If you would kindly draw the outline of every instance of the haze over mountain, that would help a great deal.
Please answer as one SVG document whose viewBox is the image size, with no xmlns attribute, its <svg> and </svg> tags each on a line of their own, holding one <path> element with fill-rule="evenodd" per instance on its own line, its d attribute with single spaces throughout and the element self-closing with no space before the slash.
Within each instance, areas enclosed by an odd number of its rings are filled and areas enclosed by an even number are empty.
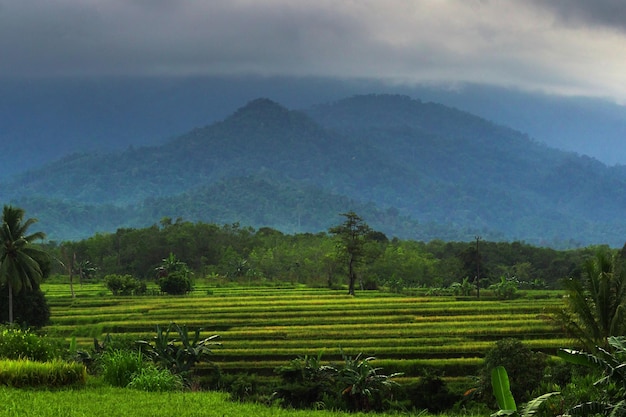
<svg viewBox="0 0 626 417">
<path fill-rule="evenodd" d="M 418 86 L 394 85 L 374 80 L 338 80 L 326 78 L 250 77 L 134 78 L 97 79 L 49 78 L 30 80 L 16 79 L 0 81 L 0 142 L 4 149 L 0 156 L 0 179 L 53 161 L 74 152 L 122 150 L 132 146 L 156 145 L 181 134 L 193 126 L 201 126 L 223 119 L 245 103 L 257 97 L 269 97 L 292 109 L 305 109 L 319 103 L 331 101 L 358 94 L 382 93 L 401 94 L 458 108 L 526 133 L 532 138 L 553 147 L 593 157 L 609 165 L 626 164 L 626 108 L 603 100 L 579 97 L 566 97 L 472 84 Z"/>
<path fill-rule="evenodd" d="M 39 169 L 29 171 L 0 184 L 0 199 L 24 206 L 53 239 L 81 238 L 98 231 L 112 231 L 121 226 L 148 226 L 168 217 L 257 227 L 268 226 L 289 232 L 319 232 L 339 222 L 338 213 L 355 209 L 372 227 L 389 235 L 420 240 L 443 239 L 468 240 L 479 234 L 488 239 L 524 240 L 531 243 L 564 247 L 597 242 L 621 246 L 626 235 L 626 221 L 621 220 L 626 204 L 626 173 L 619 167 L 610 168 L 591 158 L 553 149 L 517 131 L 445 105 L 417 101 L 406 96 L 366 95 L 310 107 L 304 111 L 291 110 L 270 99 L 255 99 L 226 118 L 156 145 L 106 152 L 74 154 Z"/>
</svg>

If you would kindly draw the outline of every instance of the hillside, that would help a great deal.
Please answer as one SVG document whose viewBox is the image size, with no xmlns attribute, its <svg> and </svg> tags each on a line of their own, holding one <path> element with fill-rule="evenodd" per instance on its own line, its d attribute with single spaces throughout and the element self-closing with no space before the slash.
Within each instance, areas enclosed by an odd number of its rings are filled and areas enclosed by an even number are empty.
<svg viewBox="0 0 626 417">
<path fill-rule="evenodd" d="M 626 205 L 626 176 L 617 168 L 610 168 L 590 158 L 555 150 L 532 140 L 521 133 L 458 110 L 438 104 L 421 102 L 402 96 L 374 95 L 354 97 L 296 112 L 268 99 L 255 99 L 220 122 L 195 129 L 160 146 L 133 148 L 116 152 L 74 154 L 42 168 L 24 173 L 0 184 L 0 199 L 23 205 L 55 239 L 78 238 L 100 231 L 113 231 L 117 226 L 134 227 L 156 223 L 165 216 L 220 223 L 237 222 L 255 227 L 270 226 L 289 232 L 321 232 L 337 222 L 337 212 L 357 210 L 372 226 L 392 236 L 428 240 L 436 238 L 467 240 L 478 234 L 488 239 L 523 240 L 538 244 L 562 246 L 597 243 L 621 246 L 626 235 L 626 222 L 620 219 Z"/>
</svg>

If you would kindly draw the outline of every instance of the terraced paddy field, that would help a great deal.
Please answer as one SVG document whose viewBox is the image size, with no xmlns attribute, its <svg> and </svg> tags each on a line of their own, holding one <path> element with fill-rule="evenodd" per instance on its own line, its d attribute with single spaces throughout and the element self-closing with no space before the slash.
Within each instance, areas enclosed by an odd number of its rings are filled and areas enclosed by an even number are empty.
<svg viewBox="0 0 626 417">
<path fill-rule="evenodd" d="M 465 299 L 449 297 L 406 296 L 377 291 L 362 291 L 352 298 L 341 291 L 306 288 L 219 288 L 198 286 L 191 295 L 179 297 L 159 295 L 136 297 L 113 297 L 102 285 L 94 284 L 76 288 L 76 298 L 71 299 L 68 284 L 46 284 L 44 288 L 52 309 L 52 324 L 47 329 L 49 333 L 70 339 L 74 336 L 80 345 L 89 346 L 95 337 L 101 340 L 107 335 L 143 338 L 154 335 L 156 325 L 167 326 L 171 321 L 191 328 L 203 328 L 203 335 L 219 334 L 222 345 L 214 350 L 213 360 L 226 373 L 246 372 L 269 378 L 275 375 L 274 369 L 299 356 L 322 354 L 323 359 L 339 363 L 342 353 L 352 356 L 359 354 L 376 357 L 376 365 L 383 368 L 384 373 L 403 372 L 405 379 L 417 378 L 425 367 L 439 371 L 449 379 L 462 379 L 475 373 L 486 351 L 498 340 L 511 337 L 519 338 L 533 350 L 554 354 L 557 349 L 571 344 L 551 318 L 562 305 L 561 293 L 555 292 L 527 292 L 523 298 L 508 301 Z"/>
</svg>

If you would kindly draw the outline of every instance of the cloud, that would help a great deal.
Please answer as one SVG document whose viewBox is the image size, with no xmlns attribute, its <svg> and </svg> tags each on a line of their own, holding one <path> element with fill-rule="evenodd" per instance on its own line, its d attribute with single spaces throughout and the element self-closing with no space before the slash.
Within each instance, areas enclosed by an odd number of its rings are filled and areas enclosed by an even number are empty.
<svg viewBox="0 0 626 417">
<path fill-rule="evenodd" d="M 318 0 L 222 0 L 200 1 L 174 0 L 0 0 L 0 76 L 108 76 L 112 75 L 169 76 L 236 74 L 273 75 L 376 79 L 394 83 L 451 83 L 476 82 L 556 93 L 604 96 L 626 102 L 626 63 L 625 6 L 615 0 L 554 2 L 546 1 L 444 0 L 346 0 L 342 1 Z"/>
<path fill-rule="evenodd" d="M 620 31 L 626 31 L 626 3 L 621 0 L 596 0 L 592 1 L 586 0 L 552 1 L 550 0 L 532 0 L 536 7 L 542 8 L 551 14 L 562 23 L 575 27 L 586 26 L 592 26 L 616 29 Z"/>
</svg>

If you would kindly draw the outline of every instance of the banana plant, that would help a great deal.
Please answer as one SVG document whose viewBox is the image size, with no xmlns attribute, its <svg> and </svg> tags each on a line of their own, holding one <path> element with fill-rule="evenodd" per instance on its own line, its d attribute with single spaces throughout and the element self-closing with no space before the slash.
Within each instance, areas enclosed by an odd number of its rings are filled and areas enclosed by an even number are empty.
<svg viewBox="0 0 626 417">
<path fill-rule="evenodd" d="M 492 370 L 491 377 L 493 392 L 500 410 L 492 414 L 491 417 L 502 416 L 527 417 L 534 416 L 538 411 L 542 403 L 552 396 L 560 394 L 559 392 L 553 392 L 542 395 L 528 402 L 525 406 L 518 410 L 515 400 L 511 392 L 509 379 L 506 370 L 503 366 L 497 366 Z"/>
<path fill-rule="evenodd" d="M 212 354 L 211 347 L 221 345 L 216 340 L 219 336 L 213 335 L 203 339 L 200 335 L 201 329 L 197 329 L 191 338 L 189 332 L 186 326 L 180 326 L 175 323 L 171 323 L 164 332 L 157 324 L 156 331 L 156 335 L 151 342 L 142 340 L 137 342 L 141 347 L 143 351 L 155 362 L 168 369 L 173 373 L 178 374 L 186 375 L 196 363 L 209 359 L 207 358 Z M 176 332 L 178 337 L 170 337 L 171 332 Z"/>
<path fill-rule="evenodd" d="M 558 355 L 568 362 L 588 367 L 601 372 L 603 376 L 594 384 L 598 386 L 605 386 L 607 395 L 604 400 L 587 402 L 576 405 L 569 411 L 572 416 L 602 415 L 614 417 L 626 416 L 626 337 L 621 336 L 617 337 L 611 336 L 607 340 L 612 352 L 600 347 L 596 348 L 597 352 L 593 354 L 581 351 L 566 349 L 559 350 Z"/>
</svg>

